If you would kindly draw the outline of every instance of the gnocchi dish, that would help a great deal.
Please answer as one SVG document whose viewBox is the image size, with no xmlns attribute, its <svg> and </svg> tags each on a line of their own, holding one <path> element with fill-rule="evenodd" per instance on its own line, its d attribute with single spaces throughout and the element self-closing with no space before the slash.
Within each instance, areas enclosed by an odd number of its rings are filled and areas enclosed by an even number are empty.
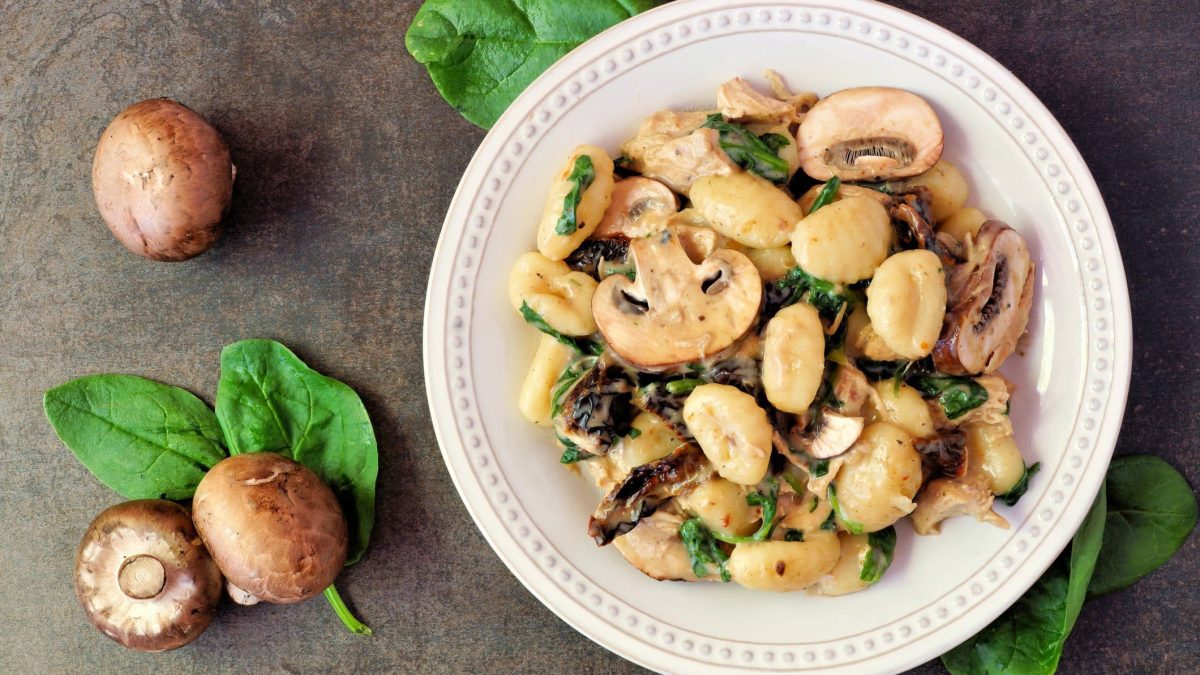
<svg viewBox="0 0 1200 675">
<path fill-rule="evenodd" d="M 778 75 L 768 70 L 769 94 L 736 77 L 719 88 L 714 111 L 657 111 L 613 155 L 591 144 L 575 148 L 552 181 L 536 234 L 536 247 L 513 265 L 508 290 L 511 307 L 541 334 L 516 404 L 524 418 L 554 434 L 564 464 L 591 481 L 605 494 L 586 525 L 598 546 L 611 544 L 633 567 L 658 580 L 735 582 L 750 589 L 845 594 L 866 589 L 884 577 L 898 545 L 895 523 L 906 518 L 917 535 L 935 535 L 947 518 L 965 515 L 1001 528 L 1009 526 L 1000 510 L 1022 496 L 1038 465 L 1027 466 L 1014 439 L 1008 404 L 1015 387 L 998 372 L 1025 331 L 1032 302 L 1034 263 L 1020 233 L 968 204 L 968 183 L 960 170 L 942 158 L 943 126 L 929 103 L 911 92 L 885 87 L 852 88 L 823 97 L 789 91 Z"/>
</svg>

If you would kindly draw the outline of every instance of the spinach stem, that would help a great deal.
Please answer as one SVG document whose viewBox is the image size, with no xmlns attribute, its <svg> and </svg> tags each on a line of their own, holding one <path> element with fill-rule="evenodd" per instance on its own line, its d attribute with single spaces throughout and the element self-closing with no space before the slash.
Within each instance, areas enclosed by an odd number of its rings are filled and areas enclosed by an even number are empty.
<svg viewBox="0 0 1200 675">
<path fill-rule="evenodd" d="M 346 605 L 337 590 L 332 584 L 324 590 L 323 594 L 332 607 L 339 618 L 349 631 L 357 635 L 371 636 L 373 632 L 370 628 L 357 619 Z"/>
</svg>

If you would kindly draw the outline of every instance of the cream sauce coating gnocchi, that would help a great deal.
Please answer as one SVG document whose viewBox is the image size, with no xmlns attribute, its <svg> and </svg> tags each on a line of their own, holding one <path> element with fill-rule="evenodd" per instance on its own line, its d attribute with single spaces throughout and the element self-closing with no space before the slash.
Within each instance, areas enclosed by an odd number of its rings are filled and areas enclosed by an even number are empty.
<svg viewBox="0 0 1200 675">
<path fill-rule="evenodd" d="M 867 291 L 867 311 L 874 331 L 888 348 L 906 359 L 917 360 L 930 354 L 941 332 L 946 309 L 947 294 L 942 263 L 936 254 L 923 248 L 899 252 L 886 259 L 878 268 Z"/>
<path fill-rule="evenodd" d="M 676 499 L 679 507 L 700 519 L 709 530 L 732 536 L 744 536 L 750 534 L 757 528 L 760 518 L 759 509 L 748 504 L 746 498 L 748 492 L 746 487 L 720 477 L 714 477 L 698 485 L 694 490 Z"/>
<path fill-rule="evenodd" d="M 610 452 L 608 457 L 620 475 L 627 475 L 633 468 L 664 457 L 684 443 L 666 424 L 652 414 L 643 412 L 635 417 L 632 423 L 632 428 L 637 434 L 626 435 Z"/>
<path fill-rule="evenodd" d="M 750 172 L 738 172 L 727 175 L 711 175 L 698 178 L 692 186 L 690 196 L 693 206 L 711 225 L 719 233 L 743 245 L 765 249 L 787 245 L 794 227 L 805 215 L 788 195 L 766 180 Z"/>
<path fill-rule="evenodd" d="M 888 380 L 875 383 L 873 388 L 879 396 L 869 399 L 866 420 L 868 424 L 876 422 L 886 422 L 901 428 L 914 437 L 925 438 L 934 436 L 936 432 L 929 408 L 919 392 L 906 384 L 901 383 L 897 386 L 894 382 Z"/>
<path fill-rule="evenodd" d="M 981 227 L 988 218 L 983 212 L 975 208 L 964 208 L 955 212 L 939 224 L 938 231 L 949 234 L 964 243 L 969 235 L 973 240 L 978 234 Z"/>
<path fill-rule="evenodd" d="M 558 378 L 573 357 L 573 349 L 549 336 L 544 334 L 539 337 L 538 346 L 518 397 L 518 407 L 524 417 L 529 421 L 542 426 L 552 427 L 551 411 L 552 405 L 551 396 L 553 388 Z"/>
<path fill-rule="evenodd" d="M 871 277 L 877 268 L 887 257 L 892 237 L 892 226 L 886 209 L 876 200 L 865 197 L 852 197 L 831 203 L 800 220 L 792 233 L 792 252 L 798 264 L 810 274 L 835 283 L 854 283 Z"/>
<path fill-rule="evenodd" d="M 922 470 L 920 457 L 913 445 L 911 436 L 901 428 L 885 422 L 878 422 L 865 428 L 855 445 L 849 452 L 851 457 L 840 469 L 834 479 L 840 509 L 838 518 L 848 525 L 852 523 L 861 526 L 864 532 L 874 532 L 890 526 L 916 508 L 913 500 L 922 482 Z"/>
<path fill-rule="evenodd" d="M 795 304 L 780 311 L 767 323 L 763 340 L 762 381 L 765 394 L 772 405 L 783 411 L 798 414 L 807 410 L 820 386 L 824 370 L 825 333 L 818 311 L 809 304 Z"/>
<path fill-rule="evenodd" d="M 871 548 L 866 534 L 856 535 L 844 532 L 837 535 L 840 546 L 840 556 L 835 567 L 818 581 L 817 589 L 821 594 L 831 596 L 844 595 L 862 590 L 873 584 L 861 579 L 863 565 Z"/>
<path fill-rule="evenodd" d="M 550 190 L 538 228 L 537 241 L 539 251 L 546 257 L 553 260 L 563 260 L 572 253 L 599 225 L 610 203 L 614 186 L 613 161 L 603 149 L 585 145 L 575 149 L 568 159 L 565 166 L 556 176 Z M 576 230 L 567 234 L 558 234 L 557 224 L 564 212 L 566 200 L 574 185 L 570 178 L 579 157 L 585 155 L 592 161 L 594 177 L 590 185 L 582 191 L 575 212 Z"/>
<path fill-rule="evenodd" d="M 931 192 L 931 219 L 933 223 L 939 223 L 963 207 L 967 199 L 969 190 L 965 178 L 956 166 L 941 158 L 934 166 L 924 173 L 904 180 L 900 185 L 902 190 L 921 185 L 925 187 Z"/>
<path fill-rule="evenodd" d="M 592 277 L 581 272 L 572 271 L 563 261 L 549 259 L 537 252 L 530 252 L 521 256 L 514 266 L 509 278 L 509 299 L 514 308 L 519 310 L 523 303 L 539 314 L 552 328 L 567 335 L 582 336 L 596 332 L 597 328 L 591 309 L 592 297 L 598 284 Z"/>
<path fill-rule="evenodd" d="M 1016 485 L 1024 473 L 1024 462 L 1014 438 L 1010 430 L 999 424 L 969 424 L 965 426 L 969 466 L 975 468 L 985 476 L 992 493 L 998 495 L 1006 493 Z"/>
<path fill-rule="evenodd" d="M 774 282 L 785 276 L 792 268 L 796 266 L 796 262 L 788 245 L 765 249 L 745 247 L 742 252 L 753 262 L 763 280 L 767 282 Z"/>
<path fill-rule="evenodd" d="M 763 479 L 766 473 L 772 449 L 772 429 L 765 412 L 751 396 L 732 386 L 720 384 L 705 384 L 695 388 L 684 402 L 683 417 L 688 429 L 721 477 L 742 485 L 755 485 Z"/>
<path fill-rule="evenodd" d="M 732 580 L 749 589 L 781 592 L 802 590 L 814 584 L 837 564 L 841 548 L 837 537 L 834 533 L 817 532 L 799 542 L 771 541 L 738 544 L 730 556 L 727 566 Z"/>
</svg>

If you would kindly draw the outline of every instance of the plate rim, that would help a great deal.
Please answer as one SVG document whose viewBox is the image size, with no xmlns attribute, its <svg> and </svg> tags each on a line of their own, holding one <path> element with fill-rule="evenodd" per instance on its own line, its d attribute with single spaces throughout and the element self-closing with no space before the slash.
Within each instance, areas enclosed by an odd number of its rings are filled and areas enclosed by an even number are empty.
<svg viewBox="0 0 1200 675">
<path fill-rule="evenodd" d="M 940 68 L 970 68 L 1012 102 L 997 104 L 1013 107 L 1039 130 L 1072 181 L 1064 195 L 1074 193 L 1089 217 L 1088 229 L 1098 239 L 1103 283 L 1097 299 L 1110 298 L 1094 310 L 1112 318 L 1107 330 L 1093 330 L 1092 305 L 1084 306 L 1088 324 L 1083 332 L 1091 354 L 1097 332 L 1108 336 L 1113 369 L 1106 377 L 1103 400 L 1095 396 L 1101 415 L 1079 482 L 1067 503 L 1074 506 L 1084 494 L 1089 505 L 1103 480 L 1104 469 L 1112 455 L 1128 393 L 1132 351 L 1131 320 L 1125 275 L 1111 222 L 1095 181 L 1078 151 L 1054 116 L 1013 74 L 981 50 L 946 29 L 907 12 L 867 0 L 848 0 L 835 6 L 813 0 L 749 1 L 691 0 L 658 7 L 602 32 L 555 63 L 518 97 L 483 140 L 460 180 L 439 236 L 426 294 L 423 333 L 424 374 L 431 416 L 440 451 L 459 494 L 480 531 L 511 572 L 540 601 L 578 631 L 622 657 L 653 669 L 721 669 L 742 665 L 731 659 L 698 661 L 639 639 L 644 650 L 630 644 L 633 636 L 604 622 L 588 622 L 576 599 L 546 574 L 531 575 L 519 558 L 523 551 L 493 505 L 483 498 L 483 486 L 466 457 L 465 442 L 454 442 L 442 422 L 455 417 L 448 377 L 438 376 L 436 366 L 445 365 L 448 330 L 438 331 L 440 314 L 447 314 L 454 263 L 449 244 L 451 233 L 466 234 L 464 203 L 478 196 L 471 183 L 481 187 L 491 161 L 522 124 L 533 119 L 534 111 L 558 91 L 559 108 L 584 88 L 570 91 L 566 80 L 651 33 L 677 29 L 682 22 L 702 16 L 725 16 L 728 23 L 769 23 L 789 12 L 791 20 L 798 20 L 803 12 L 829 29 L 856 15 L 871 28 L 922 37 L 925 60 L 943 59 Z M 1001 603 L 977 601 L 955 618 L 902 643 L 891 651 L 886 668 L 907 667 L 935 657 L 945 649 L 929 649 L 950 634 L 964 634 L 953 646 L 987 624 L 1014 601 L 1041 575 L 1067 543 L 1086 513 L 1086 507 L 1063 507 L 1063 513 L 996 591 L 1013 597 Z M 875 655 L 832 666 L 857 671 L 884 666 Z M 1068 228 L 1073 256 L 1080 262 L 1080 239 Z M 1094 364 L 1085 359 L 1082 381 L 1091 383 Z M 796 668 L 800 663 L 778 664 L 754 670 Z M 1085 414 L 1081 399 L 1075 419 L 1076 428 Z M 654 43 L 645 39 L 647 53 L 655 54 Z M 1022 531 L 1033 516 L 1033 512 L 1015 531 Z M 1073 219 L 1060 204 L 1064 222 Z M 1089 289 L 1082 278 L 1078 279 L 1086 297 Z M 751 644 L 717 637 L 732 645 Z M 776 20 L 771 29 L 788 28 Z M 839 28 L 848 33 L 854 20 Z M 1045 174 L 1038 177 L 1049 187 Z"/>
</svg>

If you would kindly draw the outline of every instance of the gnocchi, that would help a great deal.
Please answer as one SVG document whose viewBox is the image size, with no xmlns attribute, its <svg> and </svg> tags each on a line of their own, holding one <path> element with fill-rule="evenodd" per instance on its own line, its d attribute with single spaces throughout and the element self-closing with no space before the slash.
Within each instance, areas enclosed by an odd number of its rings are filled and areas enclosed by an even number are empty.
<svg viewBox="0 0 1200 675">
<path fill-rule="evenodd" d="M 964 426 L 968 455 L 968 465 L 981 472 L 987 479 L 991 492 L 996 495 L 1006 494 L 1016 485 L 1024 473 L 1025 465 L 1011 431 L 998 424 L 968 424 Z"/>
<path fill-rule="evenodd" d="M 810 536 L 806 535 L 804 541 L 769 541 L 738 544 L 730 556 L 727 567 L 732 580 L 745 587 L 757 590 L 784 592 L 802 590 L 814 584 L 837 564 L 841 549 L 836 534 L 819 532 Z"/>
<path fill-rule="evenodd" d="M 878 422 L 866 427 L 834 479 L 839 508 L 837 517 L 850 529 L 872 532 L 884 529 L 912 511 L 916 507 L 912 501 L 921 485 L 922 477 L 921 461 L 909 434 L 897 426 L 884 422 Z"/>
<path fill-rule="evenodd" d="M 867 423 L 886 422 L 901 428 L 914 437 L 925 438 L 934 436 L 936 432 L 929 408 L 919 392 L 906 384 L 896 384 L 889 380 L 875 383 L 873 387 L 878 396 L 870 398 L 866 418 Z"/>
<path fill-rule="evenodd" d="M 687 398 L 683 410 L 683 419 L 699 445 L 720 476 L 741 485 L 754 485 L 760 482 L 766 474 L 772 448 L 772 430 L 765 411 L 756 403 L 753 397 L 732 386 L 720 384 L 705 384 L 695 388 Z"/>
<path fill-rule="evenodd" d="M 537 251 L 521 255 L 514 266 L 509 278 L 509 297 L 514 309 L 519 310 L 525 303 L 556 331 L 571 336 L 584 336 L 596 332 L 597 328 L 591 309 L 592 297 L 598 284 L 590 275 L 573 271 L 562 261 L 548 259 Z"/>
<path fill-rule="evenodd" d="M 866 310 L 866 305 L 859 303 L 848 313 L 847 320 L 846 345 L 852 353 L 877 361 L 893 361 L 903 358 L 890 349 L 875 332 Z"/>
<path fill-rule="evenodd" d="M 957 167 L 944 159 L 939 159 L 936 164 L 924 173 L 907 179 L 901 183 L 901 189 L 908 189 L 917 186 L 924 186 L 930 191 L 931 201 L 931 222 L 939 223 L 963 207 L 968 197 L 968 187 L 965 178 Z"/>
<path fill-rule="evenodd" d="M 548 335 L 542 334 L 539 339 L 537 348 L 518 397 L 518 407 L 524 417 L 529 421 L 540 426 L 552 427 L 551 411 L 552 407 L 552 391 L 559 376 L 573 356 L 573 351 L 567 346 Z"/>
<path fill-rule="evenodd" d="M 938 231 L 949 234 L 961 242 L 965 242 L 968 236 L 973 240 L 977 237 L 980 229 L 987 218 L 983 212 L 975 208 L 964 208 L 955 212 L 939 224 Z"/>
<path fill-rule="evenodd" d="M 835 283 L 854 283 L 871 277 L 877 268 L 887 257 L 893 235 L 893 231 L 887 211 L 878 201 L 865 197 L 850 197 L 830 204 L 800 220 L 792 233 L 792 251 L 796 261 L 808 273 Z"/>
<path fill-rule="evenodd" d="M 941 332 L 946 309 L 947 295 L 941 260 L 932 251 L 917 249 L 900 252 L 888 258 L 879 266 L 867 291 L 867 313 L 874 331 L 888 348 L 905 359 L 916 360 L 930 354 Z"/>
<path fill-rule="evenodd" d="M 586 145 L 575 148 L 565 166 L 555 178 L 550 190 L 538 228 L 537 244 L 541 254 L 552 260 L 562 260 L 569 256 L 599 225 L 611 201 L 614 188 L 613 161 L 603 149 Z M 582 157 L 591 165 L 591 181 L 580 190 L 586 179 L 572 178 Z M 578 192 L 578 204 L 572 204 L 570 197 Z"/>
<path fill-rule="evenodd" d="M 630 435 L 626 435 L 618 445 L 610 452 L 609 457 L 618 472 L 622 475 L 627 475 L 633 468 L 665 457 L 683 443 L 672 429 L 651 413 L 642 413 L 633 419 Z"/>
<path fill-rule="evenodd" d="M 855 535 L 847 533 L 838 533 L 840 553 L 837 565 L 818 581 L 817 588 L 821 594 L 831 596 L 844 595 L 862 590 L 873 584 L 862 579 L 862 571 L 866 558 L 872 550 L 866 534 Z"/>
<path fill-rule="evenodd" d="M 709 175 L 698 178 L 692 186 L 690 194 L 693 206 L 711 225 L 719 233 L 743 245 L 763 249 L 787 245 L 793 228 L 804 217 L 799 207 L 783 192 L 766 180 L 750 172 L 738 172 L 727 175 Z"/>
<path fill-rule="evenodd" d="M 750 506 L 746 501 L 747 491 L 745 487 L 719 477 L 714 477 L 702 483 L 690 492 L 677 499 L 678 506 L 685 511 L 699 517 L 709 530 L 731 536 L 742 536 L 750 534 L 757 528 L 760 517 L 757 508 Z"/>
<path fill-rule="evenodd" d="M 782 310 L 767 323 L 763 338 L 762 381 L 765 395 L 773 406 L 783 411 L 797 414 L 805 412 L 812 402 L 821 383 L 824 370 L 825 333 L 819 314 L 813 306 L 806 304 L 796 304 Z"/>
</svg>

